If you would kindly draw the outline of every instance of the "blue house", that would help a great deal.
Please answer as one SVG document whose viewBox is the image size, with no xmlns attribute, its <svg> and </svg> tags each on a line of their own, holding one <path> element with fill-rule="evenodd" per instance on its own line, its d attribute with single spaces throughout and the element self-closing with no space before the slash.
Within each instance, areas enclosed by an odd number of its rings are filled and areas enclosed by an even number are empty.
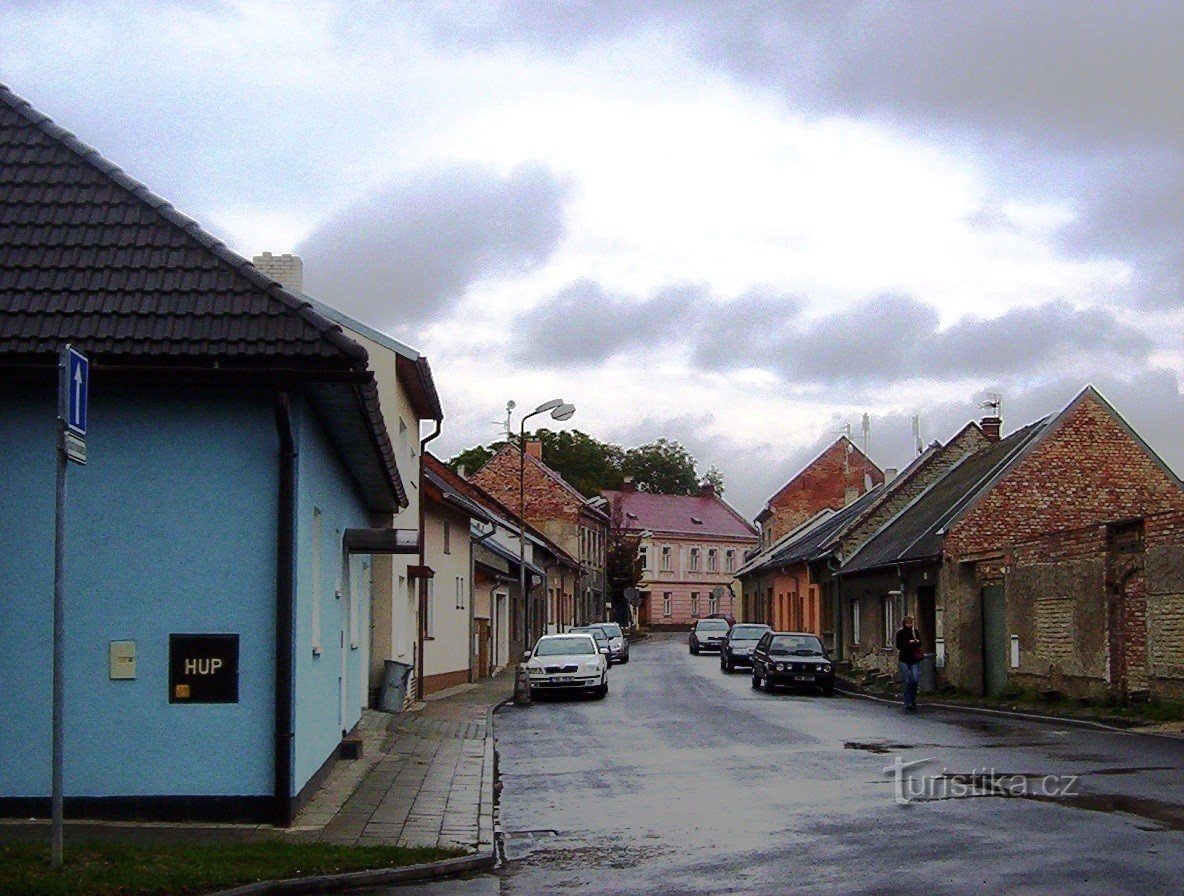
<svg viewBox="0 0 1184 896">
<path fill-rule="evenodd" d="M 336 758 L 343 736 L 357 724 L 368 693 L 369 593 L 363 551 L 379 550 L 371 520 L 387 520 L 408 504 L 364 349 L 322 315 L 6 89 L 0 86 L 0 635 L 0 815 L 48 815 L 51 781 L 57 355 L 68 342 L 91 359 L 86 466 L 71 465 L 68 476 L 64 634 L 64 791 L 67 817 L 216 819 L 288 822 Z"/>
</svg>

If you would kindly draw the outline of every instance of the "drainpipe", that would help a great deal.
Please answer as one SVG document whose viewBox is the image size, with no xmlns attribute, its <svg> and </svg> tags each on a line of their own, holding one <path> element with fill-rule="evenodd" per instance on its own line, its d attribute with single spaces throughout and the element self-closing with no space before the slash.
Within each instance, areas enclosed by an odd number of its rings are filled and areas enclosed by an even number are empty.
<svg viewBox="0 0 1184 896">
<path fill-rule="evenodd" d="M 293 763 L 293 655 L 296 543 L 295 533 L 297 478 L 296 453 L 292 431 L 290 396 L 286 390 L 279 390 L 275 403 L 275 421 L 280 448 L 279 457 L 279 488 L 277 518 L 277 583 L 275 620 L 274 767 L 273 793 L 277 826 L 291 826 L 293 809 L 292 783 Z"/>
<path fill-rule="evenodd" d="M 416 697 L 422 701 L 424 694 L 424 684 L 423 680 L 426 607 L 427 595 L 427 578 L 421 575 L 417 581 L 417 600 Z M 423 460 L 427 444 L 439 436 L 442 428 L 442 420 L 436 420 L 434 432 L 420 441 L 419 492 L 418 496 L 419 562 L 421 569 L 426 566 L 425 510 L 424 489 L 425 483 L 424 464 Z"/>
</svg>

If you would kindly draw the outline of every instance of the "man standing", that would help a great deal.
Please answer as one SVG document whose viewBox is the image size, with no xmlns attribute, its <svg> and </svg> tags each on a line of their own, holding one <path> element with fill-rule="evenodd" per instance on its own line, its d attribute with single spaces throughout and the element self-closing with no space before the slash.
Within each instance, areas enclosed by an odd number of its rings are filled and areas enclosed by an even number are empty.
<svg viewBox="0 0 1184 896">
<path fill-rule="evenodd" d="M 896 647 L 898 651 L 899 668 L 902 680 L 904 709 L 908 711 L 915 711 L 917 694 L 920 677 L 920 667 L 924 654 L 919 635 L 914 626 L 912 616 L 906 616 L 902 621 L 901 627 L 896 634 Z"/>
</svg>

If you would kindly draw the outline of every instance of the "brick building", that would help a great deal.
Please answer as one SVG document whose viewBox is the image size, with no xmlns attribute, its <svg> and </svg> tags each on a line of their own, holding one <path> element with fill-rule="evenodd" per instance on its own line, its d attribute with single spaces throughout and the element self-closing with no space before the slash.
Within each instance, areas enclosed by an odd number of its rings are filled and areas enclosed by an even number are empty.
<svg viewBox="0 0 1184 896">
<path fill-rule="evenodd" d="M 829 446 L 773 495 L 755 519 L 761 529 L 761 548 L 765 549 L 825 509 L 839 510 L 873 487 L 884 483 L 884 472 L 873 462 L 846 436 L 842 436 Z"/>
<path fill-rule="evenodd" d="M 904 614 L 915 615 L 947 681 L 971 692 L 996 693 L 1010 681 L 1078 694 L 1128 693 L 1151 690 L 1178 694 L 1182 682 L 1179 640 L 1170 635 L 1184 611 L 1181 583 L 1179 513 L 1184 510 L 1184 486 L 1097 391 L 1088 386 L 1059 414 L 1030 425 L 959 460 L 846 561 L 839 573 L 842 603 L 850 617 L 850 655 L 857 666 L 885 669 L 895 664 L 890 635 Z M 988 420 L 982 429 L 988 438 L 997 439 L 997 420 Z"/>
<path fill-rule="evenodd" d="M 549 595 L 544 626 L 548 630 L 605 619 L 607 595 L 605 573 L 609 517 L 543 462 L 541 441 L 527 440 L 525 457 L 515 445 L 505 445 L 479 470 L 470 478 L 473 483 L 487 492 L 517 515 L 522 494 L 526 521 L 568 554 L 578 558 L 580 566 L 578 581 L 574 588 L 575 600 L 569 603 L 560 600 L 561 595 Z M 519 493 L 520 475 L 525 486 Z M 530 636 L 541 633 L 532 629 Z"/>
<path fill-rule="evenodd" d="M 746 552 L 757 544 L 756 530 L 706 483 L 698 495 L 663 495 L 638 491 L 631 481 L 620 489 L 601 492 L 608 503 L 616 531 L 639 533 L 639 550 L 642 560 L 642 577 L 638 586 L 642 593 L 641 622 L 653 628 L 687 629 L 696 619 L 717 613 L 738 616 L 739 610 L 732 585 Z"/>
</svg>

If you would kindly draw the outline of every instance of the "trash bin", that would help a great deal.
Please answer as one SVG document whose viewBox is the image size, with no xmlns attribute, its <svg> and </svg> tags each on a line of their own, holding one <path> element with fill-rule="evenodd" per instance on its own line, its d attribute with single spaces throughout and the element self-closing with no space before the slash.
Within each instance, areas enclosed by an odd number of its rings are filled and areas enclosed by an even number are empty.
<svg viewBox="0 0 1184 896">
<path fill-rule="evenodd" d="M 379 708 L 384 711 L 391 712 L 398 712 L 402 710 L 407 691 L 407 684 L 413 667 L 408 664 L 391 660 L 386 660 L 384 674 L 380 691 Z"/>
<path fill-rule="evenodd" d="M 933 653 L 926 653 L 920 665 L 920 670 L 918 692 L 925 693 L 933 692 L 936 688 L 936 655 Z"/>
</svg>

